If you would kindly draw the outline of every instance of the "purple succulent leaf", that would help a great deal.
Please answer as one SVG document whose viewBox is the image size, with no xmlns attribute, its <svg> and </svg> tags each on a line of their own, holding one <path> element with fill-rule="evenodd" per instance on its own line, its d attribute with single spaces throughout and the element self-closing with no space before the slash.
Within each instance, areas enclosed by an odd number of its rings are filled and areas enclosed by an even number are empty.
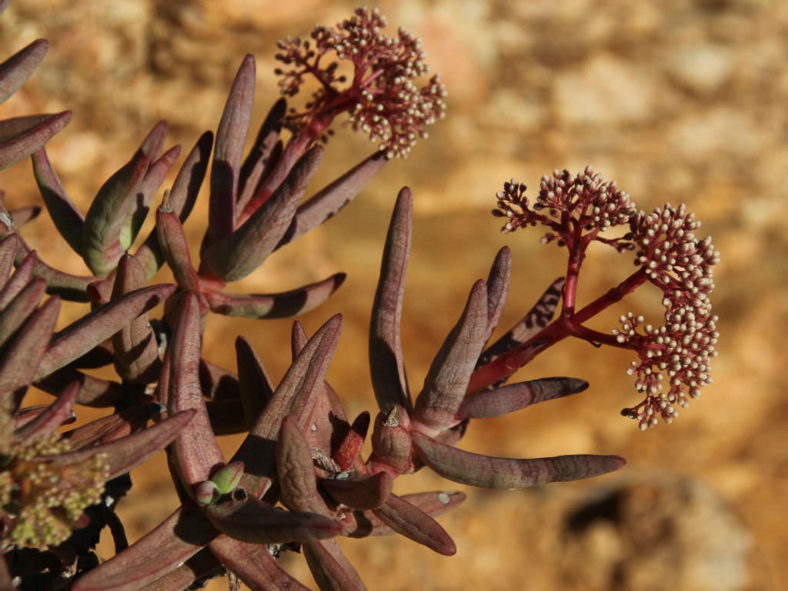
<svg viewBox="0 0 788 591">
<path fill-rule="evenodd" d="M 60 298 L 54 297 L 48 299 L 23 325 L 17 333 L 6 346 L 0 361 L 0 400 L 11 397 L 12 403 L 12 408 L 17 409 L 21 400 L 22 396 L 33 379 L 56 324 L 60 306 Z"/>
<path fill-rule="evenodd" d="M 179 507 L 164 522 L 126 549 L 109 560 L 90 570 L 76 580 L 72 587 L 72 591 L 134 591 L 163 577 L 199 551 L 216 537 L 218 532 L 196 509 Z"/>
<path fill-rule="evenodd" d="M 206 406 L 200 386 L 199 377 L 201 342 L 200 326 L 201 322 L 200 308 L 197 295 L 186 291 L 180 301 L 176 325 L 172 336 L 167 355 L 169 362 L 169 397 L 168 406 L 171 413 L 193 408 L 196 413 L 195 417 L 176 439 L 172 447 L 176 469 L 185 487 L 190 491 L 194 485 L 209 478 L 212 470 L 217 466 L 225 463 L 222 452 L 212 431 Z"/>
<path fill-rule="evenodd" d="M 495 389 L 482 391 L 466 398 L 458 410 L 458 418 L 489 418 L 499 416 L 519 410 L 533 404 L 578 393 L 587 389 L 589 383 L 582 379 L 566 377 L 550 377 L 513 384 Z"/>
<path fill-rule="evenodd" d="M 186 159 L 175 180 L 168 198 L 169 209 L 176 213 L 182 223 L 186 220 L 192 209 L 197 197 L 204 178 L 210 157 L 213 139 L 212 133 L 206 131 L 200 138 Z M 164 262 L 164 256 L 159 245 L 155 227 L 143 244 L 135 253 L 134 257 L 145 271 L 147 279 L 152 278 Z"/>
<path fill-rule="evenodd" d="M 189 250 L 188 241 L 180 221 L 175 213 L 167 208 L 166 199 L 165 204 L 157 209 L 156 216 L 156 230 L 158 242 L 165 259 L 172 271 L 177 284 L 183 289 L 199 293 L 199 279 L 192 266 Z"/>
<path fill-rule="evenodd" d="M 33 420 L 22 427 L 15 430 L 14 437 L 20 440 L 25 440 L 40 435 L 47 435 L 56 432 L 57 429 L 68 421 L 74 416 L 73 410 L 73 406 L 76 401 L 79 390 L 79 383 L 75 382 L 68 386 L 58 398 Z"/>
<path fill-rule="evenodd" d="M 242 295 L 230 294 L 219 291 L 206 291 L 204 295 L 212 311 L 218 314 L 229 316 L 241 316 L 249 318 L 280 318 L 287 317 L 308 312 L 325 302 L 342 284 L 346 276 L 344 273 L 337 273 L 323 280 L 288 291 L 274 294 L 248 294 Z"/>
<path fill-rule="evenodd" d="M 321 224 L 336 214 L 355 198 L 388 161 L 383 151 L 379 151 L 368 157 L 351 169 L 309 198 L 297 208 L 295 217 L 276 248 L 283 246 Z"/>
<path fill-rule="evenodd" d="M 172 570 L 162 577 L 146 585 L 139 587 L 139 591 L 180 591 L 190 588 L 197 580 L 205 580 L 215 576 L 220 576 L 224 569 L 218 560 L 206 546 L 178 567 Z"/>
<path fill-rule="evenodd" d="M 143 385 L 153 382 L 157 379 L 161 367 L 156 336 L 149 322 L 147 314 L 142 314 L 133 320 L 112 336 L 112 342 L 114 349 L 114 366 L 120 377 L 127 383 Z M 145 286 L 147 282 L 144 271 L 133 257 L 124 255 L 119 261 L 113 288 L 113 299 L 119 299 L 123 295 Z"/>
<path fill-rule="evenodd" d="M 38 217 L 41 211 L 41 207 L 37 206 L 25 206 L 9 211 L 9 213 L 16 227 L 20 227 Z"/>
<path fill-rule="evenodd" d="M 263 366 L 251 345 L 244 337 L 238 337 L 235 342 L 240 399 L 247 427 L 253 425 L 267 404 L 273 396 L 274 390 Z"/>
<path fill-rule="evenodd" d="M 391 494 L 382 506 L 371 512 L 396 532 L 413 540 L 443 555 L 450 556 L 456 554 L 456 546 L 449 535 L 442 526 L 427 513 L 397 495 Z"/>
<path fill-rule="evenodd" d="M 375 509 L 381 506 L 386 500 L 391 492 L 393 484 L 393 478 L 389 473 L 381 472 L 374 475 L 365 475 L 347 479 L 324 479 L 320 481 L 321 488 L 327 492 L 338 504 L 342 504 L 353 510 L 361 511 Z"/>
<path fill-rule="evenodd" d="M 291 331 L 291 355 L 294 362 L 298 355 L 305 346 L 308 341 L 308 336 L 302 324 L 297 319 L 293 323 Z"/>
<path fill-rule="evenodd" d="M 476 367 L 482 367 L 513 348 L 525 342 L 550 323 L 561 297 L 565 279 L 561 277 L 552 282 L 536 303 L 523 318 L 491 346 L 487 348 L 479 358 Z"/>
<path fill-rule="evenodd" d="M 173 184 L 169 199 L 170 208 L 177 213 L 181 222 L 185 221 L 190 214 L 196 200 L 207 170 L 213 142 L 213 133 L 205 132 L 200 137 L 192 149 L 178 173 Z"/>
<path fill-rule="evenodd" d="M 475 283 L 471 291 L 464 310 L 458 322 L 447 337 L 431 365 L 422 390 L 416 401 L 413 419 L 425 425 L 432 430 L 441 431 L 457 423 L 456 417 L 457 411 L 466 394 L 469 380 L 486 338 L 488 321 L 487 294 L 486 283 L 481 280 Z"/>
<path fill-rule="evenodd" d="M 58 231 L 75 252 L 81 253 L 84 218 L 67 193 L 49 160 L 44 147 L 32 154 L 33 169 L 36 181 L 45 204 Z"/>
<path fill-rule="evenodd" d="M 126 251 L 121 242 L 121 236 L 123 229 L 134 210 L 140 185 L 150 165 L 150 158 L 138 152 L 132 159 L 109 178 L 99 190 L 86 215 L 83 230 L 81 254 L 87 265 L 95 275 L 103 277 L 115 269 L 118 260 Z"/>
<path fill-rule="evenodd" d="M 464 493 L 456 491 L 433 491 L 403 495 L 399 498 L 405 501 L 433 517 L 437 516 L 462 503 L 466 497 Z M 396 532 L 372 512 L 368 511 L 363 513 L 355 513 L 356 521 L 358 526 L 356 530 L 346 533 L 351 537 L 361 537 L 389 535 Z"/>
<path fill-rule="evenodd" d="M 331 512 L 317 490 L 317 482 L 310 447 L 297 421 L 294 417 L 289 416 L 284 418 L 281 425 L 280 434 L 276 447 L 276 464 L 281 497 L 283 504 L 293 511 L 310 512 L 330 517 Z"/>
<path fill-rule="evenodd" d="M 32 74 L 44 58 L 48 48 L 48 40 L 38 39 L 29 44 L 0 64 L 0 103 L 6 102 L 24 83 Z"/>
<path fill-rule="evenodd" d="M 285 572 L 278 564 L 265 545 L 245 543 L 225 535 L 218 535 L 209 545 L 211 552 L 246 584 L 254 591 L 309 591 L 309 589 Z"/>
<path fill-rule="evenodd" d="M 236 217 L 236 202 L 243 151 L 250 122 L 254 99 L 255 75 L 255 62 L 253 56 L 247 55 L 242 62 L 231 88 L 217 131 L 216 143 L 210 179 L 209 223 L 204 240 L 205 248 L 231 235 L 235 227 Z"/>
<path fill-rule="evenodd" d="M 237 200 L 237 211 L 242 211 L 253 195 L 265 172 L 278 155 L 275 151 L 275 146 L 279 145 L 281 151 L 281 143 L 279 137 L 287 107 L 285 99 L 281 98 L 274 103 L 260 126 L 257 136 L 244 161 L 240 173 Z"/>
<path fill-rule="evenodd" d="M 373 304 L 369 343 L 369 360 L 372 384 L 379 408 L 386 413 L 394 406 L 400 406 L 412 411 L 412 406 L 405 369 L 401 340 L 400 327 L 406 272 L 408 262 L 411 239 L 412 196 L 410 190 L 406 187 L 399 192 L 388 231 L 382 259 L 380 275 Z"/>
<path fill-rule="evenodd" d="M 151 164 L 138 189 L 136 202 L 133 211 L 127 219 L 120 236 L 121 243 L 126 250 L 133 244 L 147 216 L 151 203 L 155 196 L 159 187 L 180 154 L 180 146 L 176 145 L 163 154 L 160 158 Z"/>
<path fill-rule="evenodd" d="M 107 340 L 133 320 L 166 299 L 174 290 L 174 286 L 163 284 L 136 290 L 94 310 L 79 320 L 60 331 L 54 336 L 41 361 L 36 379 L 40 379 L 49 374 L 69 364 L 83 355 L 97 345 Z"/>
<path fill-rule="evenodd" d="M 486 456 L 465 451 L 446 445 L 420 433 L 413 433 L 413 439 L 419 458 L 437 473 L 453 481 L 480 487 L 495 488 L 520 488 L 553 482 L 569 481 L 593 477 L 619 469 L 625 464 L 625 460 L 619 456 L 607 455 L 569 455 L 530 459 L 514 459 Z"/>
<path fill-rule="evenodd" d="M 366 587 L 358 574 L 350 562 L 342 552 L 335 540 L 306 543 L 303 547 L 304 555 L 311 572 L 321 591 L 332 591 L 336 590 L 349 591 L 365 591 Z"/>
<path fill-rule="evenodd" d="M 231 500 L 203 507 L 203 512 L 215 527 L 223 533 L 243 542 L 261 544 L 268 544 L 292 541 L 304 542 L 335 537 L 342 534 L 343 528 L 341 522 L 320 514 L 303 512 L 291 512 L 276 508 L 255 497 L 248 496 L 240 502 Z"/>
<path fill-rule="evenodd" d="M 21 272 L 29 273 L 42 278 L 47 282 L 47 293 L 60 296 L 71 301 L 90 301 L 87 292 L 90 285 L 97 280 L 92 276 L 78 276 L 65 273 L 51 267 L 39 259 L 35 251 L 31 250 L 17 234 L 6 226 L 0 218 L 0 240 L 11 236 L 15 236 L 16 253 L 15 260 L 18 266 L 14 278 L 18 275 L 22 276 Z M 4 211 L 0 203 L 0 212 Z M 24 261 L 28 257 L 30 258 L 29 262 Z M 27 282 L 29 276 L 23 283 Z"/>
<path fill-rule="evenodd" d="M 511 276 L 511 253 L 509 247 L 505 246 L 500 249 L 495 258 L 487 280 L 488 312 L 488 323 L 487 332 L 484 341 L 486 344 L 496 327 L 500 319 L 504 306 Z"/>
<path fill-rule="evenodd" d="M 5 287 L 11 276 L 11 272 L 14 266 L 18 244 L 18 240 L 15 233 L 11 233 L 0 240 L 0 294 Z"/>
<path fill-rule="evenodd" d="M 142 389 L 136 391 L 117 382 L 88 375 L 71 366 L 68 366 L 35 380 L 35 385 L 42 390 L 56 396 L 67 385 L 73 381 L 78 381 L 80 385 L 80 391 L 77 400 L 77 404 L 94 407 L 106 407 L 113 406 L 122 401 L 128 403 L 149 399 Z"/>
<path fill-rule="evenodd" d="M 379 413 L 376 418 L 371 440 L 373 451 L 368 462 L 368 466 L 373 473 L 382 470 L 393 469 L 400 473 L 409 473 L 414 471 L 411 433 L 412 429 L 407 411 L 399 406 L 394 406 L 387 414 Z"/>
<path fill-rule="evenodd" d="M 230 371 L 206 360 L 202 358 L 199 371 L 200 384 L 203 396 L 211 400 L 231 400 L 240 402 L 240 394 L 238 378 Z"/>
<path fill-rule="evenodd" d="M 207 247 L 204 241 L 201 253 L 203 264 L 209 274 L 227 282 L 241 279 L 256 269 L 274 249 L 289 226 L 308 183 L 322 160 L 324 149 L 320 146 L 315 146 L 297 161 L 285 179 L 267 201 L 261 206 L 236 230 Z"/>
<path fill-rule="evenodd" d="M 169 126 L 166 120 L 159 120 L 154 126 L 145 138 L 139 147 L 136 153 L 146 156 L 152 162 L 159 157 L 165 141 Z"/>
<path fill-rule="evenodd" d="M 36 255 L 32 252 L 28 252 L 19 262 L 16 270 L 6 283 L 0 293 L 0 309 L 3 309 L 10 304 L 31 281 L 33 277 Z M 17 240 L 16 244 L 20 243 Z"/>
<path fill-rule="evenodd" d="M 127 472 L 142 463 L 161 450 L 176 438 L 181 432 L 185 430 L 197 414 L 192 410 L 185 410 L 173 414 L 154 425 L 121 438 L 115 439 L 102 444 L 59 454 L 54 456 L 42 456 L 38 459 L 49 461 L 55 465 L 66 465 L 77 464 L 85 461 L 99 453 L 106 454 L 105 462 L 109 470 L 108 480 Z"/>
<path fill-rule="evenodd" d="M 16 331 L 20 327 L 39 305 L 46 289 L 46 283 L 43 279 L 37 278 L 33 278 L 7 305 L 0 310 L 0 345 L 4 344 Z"/>
<path fill-rule="evenodd" d="M 0 170 L 7 168 L 41 148 L 50 139 L 67 125 L 71 117 L 70 110 L 52 115 L 37 115 L 8 119 L 0 121 Z"/>
<path fill-rule="evenodd" d="M 100 418 L 63 433 L 63 437 L 69 440 L 72 450 L 78 450 L 85 447 L 107 442 L 127 436 L 133 432 L 144 428 L 149 420 L 160 415 L 161 407 L 158 403 L 148 403 L 130 407 Z"/>
<path fill-rule="evenodd" d="M 231 460 L 242 461 L 247 468 L 240 484 L 252 496 L 261 497 L 269 487 L 272 479 L 276 473 L 276 465 L 273 459 L 273 452 L 283 419 L 293 410 L 310 402 L 310 398 L 304 399 L 303 390 L 311 391 L 323 382 L 325 372 L 333 350 L 337 343 L 341 320 L 341 316 L 334 316 L 321 327 L 308 342 L 288 370 L 242 444 Z"/>
</svg>

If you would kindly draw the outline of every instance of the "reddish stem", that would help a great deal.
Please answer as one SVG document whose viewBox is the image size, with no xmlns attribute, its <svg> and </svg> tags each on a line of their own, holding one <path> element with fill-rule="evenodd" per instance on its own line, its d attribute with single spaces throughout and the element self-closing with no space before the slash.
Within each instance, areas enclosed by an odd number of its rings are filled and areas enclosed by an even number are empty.
<svg viewBox="0 0 788 591">
<path fill-rule="evenodd" d="M 573 336 L 594 342 L 619 346 L 612 335 L 606 335 L 582 326 L 582 323 L 614 304 L 633 291 L 647 280 L 644 269 L 640 268 L 618 285 L 593 301 L 577 312 L 570 315 L 563 314 L 531 338 L 479 368 L 472 374 L 467 390 L 468 394 L 474 394 L 497 382 L 507 378 L 520 368 L 529 362 L 538 354 L 569 336 Z"/>
</svg>

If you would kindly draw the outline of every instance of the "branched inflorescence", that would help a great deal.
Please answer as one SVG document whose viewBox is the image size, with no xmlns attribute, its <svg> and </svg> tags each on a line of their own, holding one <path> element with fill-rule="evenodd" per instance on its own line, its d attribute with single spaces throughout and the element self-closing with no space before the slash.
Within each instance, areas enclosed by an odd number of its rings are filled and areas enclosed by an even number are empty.
<svg viewBox="0 0 788 591">
<path fill-rule="evenodd" d="M 320 85 L 301 113 L 292 109 L 284 123 L 296 133 L 304 132 L 319 137 L 324 133 L 335 116 L 348 111 L 353 130 L 362 130 L 389 156 L 405 157 L 419 138 L 427 136 L 427 127 L 444 116 L 446 91 L 438 75 L 432 76 L 425 86 L 417 86 L 416 79 L 428 73 L 420 41 L 400 27 L 396 39 L 380 32 L 386 25 L 385 18 L 376 10 L 359 8 L 354 16 L 332 27 L 316 26 L 311 35 L 311 41 L 291 37 L 279 42 L 276 58 L 289 68 L 275 70 L 281 77 L 280 84 L 283 95 L 292 96 L 298 93 L 307 78 L 312 76 Z M 328 54 L 333 54 L 340 60 L 349 61 L 353 71 L 351 78 L 338 74 L 339 62 L 322 63 Z"/>
<path fill-rule="evenodd" d="M 636 389 L 647 396 L 638 405 L 623 410 L 622 414 L 637 419 L 642 429 L 657 425 L 657 415 L 669 422 L 678 414 L 673 405 L 688 406 L 688 398 L 698 398 L 702 387 L 710 383 L 710 359 L 714 356 L 718 335 L 709 295 L 714 287 L 712 267 L 720 260 L 709 237 L 699 241 L 694 232 L 701 226 L 683 204 L 677 209 L 668 204 L 649 214 L 636 210 L 627 193 L 619 190 L 614 182 L 602 182 L 601 177 L 589 167 L 574 177 L 566 170 L 542 178 L 538 197 L 532 207 L 525 195 L 526 186 L 513 180 L 504 184 L 504 190 L 497 194 L 498 206 L 493 215 L 508 218 L 501 231 L 510 232 L 520 227 L 542 225 L 550 229 L 541 240 L 545 243 L 554 241 L 569 250 L 562 319 L 548 331 L 549 345 L 570 334 L 594 342 L 633 349 L 639 356 L 627 373 L 636 376 Z M 575 310 L 575 298 L 580 267 L 591 241 L 606 243 L 620 251 L 635 250 L 636 271 L 620 284 L 581 310 Z M 620 317 L 621 328 L 613 330 L 613 338 L 587 328 L 582 323 L 648 281 L 661 290 L 665 324 L 658 327 L 645 323 L 645 318 L 630 313 Z M 616 226 L 628 226 L 628 231 L 619 237 L 603 237 L 599 233 Z"/>
</svg>

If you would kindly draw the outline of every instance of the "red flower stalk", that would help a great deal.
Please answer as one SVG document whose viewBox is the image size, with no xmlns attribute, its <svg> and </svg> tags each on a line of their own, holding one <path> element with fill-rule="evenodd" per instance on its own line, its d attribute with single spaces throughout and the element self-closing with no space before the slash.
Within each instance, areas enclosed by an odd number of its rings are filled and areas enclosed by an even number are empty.
<svg viewBox="0 0 788 591">
<path fill-rule="evenodd" d="M 492 213 L 509 219 L 501 231 L 509 232 L 521 227 L 540 224 L 550 229 L 541 240 L 545 243 L 554 241 L 569 251 L 561 314 L 557 319 L 527 340 L 477 369 L 470 383 L 469 392 L 476 392 L 504 379 L 542 350 L 571 335 L 591 342 L 631 349 L 637 353 L 639 360 L 627 372 L 636 376 L 636 389 L 645 394 L 644 400 L 631 408 L 623 409 L 622 414 L 638 420 L 641 430 L 656 425 L 658 414 L 668 423 L 677 415 L 674 405 L 688 406 L 688 398 L 698 398 L 701 387 L 710 383 L 710 359 L 714 356 L 718 334 L 709 296 L 714 287 L 712 267 L 720 261 L 709 237 L 699 240 L 694 233 L 701 225 L 683 204 L 677 209 L 668 204 L 648 215 L 635 209 L 627 193 L 619 190 L 614 182 L 604 182 L 589 166 L 573 178 L 568 171 L 555 171 L 552 177 L 543 177 L 536 202 L 531 206 L 525 195 L 526 186 L 511 180 L 498 195 L 498 208 Z M 576 296 L 579 274 L 589 244 L 595 240 L 621 251 L 636 250 L 635 263 L 638 269 L 616 286 L 581 309 L 576 310 Z M 643 325 L 645 318 L 630 313 L 620 317 L 621 327 L 608 335 L 585 327 L 585 322 L 647 282 L 663 291 L 664 326 Z M 613 227 L 628 225 L 628 231 L 618 237 L 603 237 L 601 233 Z"/>
</svg>

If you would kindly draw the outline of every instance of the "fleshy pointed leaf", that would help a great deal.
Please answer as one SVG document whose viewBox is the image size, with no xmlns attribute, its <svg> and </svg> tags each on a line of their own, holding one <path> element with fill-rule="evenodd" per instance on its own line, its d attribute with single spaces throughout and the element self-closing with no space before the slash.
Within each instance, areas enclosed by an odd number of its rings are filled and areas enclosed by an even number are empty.
<svg viewBox="0 0 788 591">
<path fill-rule="evenodd" d="M 477 363 L 478 369 L 517 346 L 523 344 L 536 334 L 551 321 L 561 297 L 564 283 L 564 277 L 555 279 L 525 316 L 504 335 L 484 351 Z"/>
<path fill-rule="evenodd" d="M 3 290 L 9 280 L 15 261 L 18 244 L 18 240 L 15 233 L 11 233 L 0 240 L 0 290 Z"/>
<path fill-rule="evenodd" d="M 414 471 L 411 434 L 412 428 L 407 411 L 401 407 L 395 405 L 387 414 L 379 413 L 376 418 L 372 438 L 372 446 L 373 452 L 368 462 L 371 471 L 388 470 L 393 469 L 400 473 L 409 473 Z"/>
<path fill-rule="evenodd" d="M 278 143 L 281 147 L 279 137 L 282 127 L 283 119 L 286 113 L 287 106 L 284 98 L 280 98 L 272 106 L 261 125 L 258 131 L 255 141 L 243 163 L 240 174 L 237 201 L 237 211 L 243 211 L 253 194 L 264 174 L 265 169 L 270 166 L 275 147 Z"/>
<path fill-rule="evenodd" d="M 430 492 L 415 493 L 401 496 L 400 499 L 407 502 L 432 517 L 439 515 L 462 503 L 466 497 L 464 493 L 456 491 L 432 491 Z M 392 528 L 372 512 L 355 513 L 357 530 L 346 533 L 351 537 L 359 537 L 389 535 L 396 532 Z"/>
<path fill-rule="evenodd" d="M 137 390 L 117 382 L 88 375 L 70 366 L 68 366 L 35 380 L 35 385 L 46 392 L 56 395 L 71 382 L 76 381 L 80 382 L 80 390 L 77 400 L 78 404 L 95 407 L 104 407 L 113 406 L 122 401 L 126 404 L 137 402 L 151 398 L 141 388 Z"/>
<path fill-rule="evenodd" d="M 412 405 L 405 371 L 400 332 L 400 327 L 406 272 L 411 240 L 412 194 L 406 186 L 399 192 L 388 231 L 381 266 L 380 276 L 373 304 L 369 343 L 369 361 L 373 388 L 379 408 L 385 413 L 395 406 L 400 406 L 412 411 Z"/>
<path fill-rule="evenodd" d="M 144 428 L 149 420 L 160 415 L 161 407 L 158 403 L 150 403 L 131 407 L 100 418 L 66 432 L 62 435 L 69 440 L 72 450 L 76 450 L 99 443 L 107 442 L 127 436 L 133 432 Z"/>
<path fill-rule="evenodd" d="M 515 459 L 485 456 L 465 451 L 440 443 L 425 435 L 414 432 L 413 438 L 419 457 L 437 473 L 453 481 L 480 487 L 497 488 L 520 488 L 552 482 L 568 481 L 589 478 L 619 469 L 625 464 L 625 460 L 619 456 L 605 455 L 570 455 L 531 459 Z"/>
<path fill-rule="evenodd" d="M 346 276 L 344 273 L 338 273 L 321 281 L 303 286 L 290 291 L 274 294 L 254 294 L 240 295 L 230 294 L 218 291 L 206 291 L 204 295 L 212 311 L 216 313 L 231 316 L 241 316 L 249 318 L 280 318 L 303 314 L 315 308 L 325 302 L 343 283 Z"/>
<path fill-rule="evenodd" d="M 300 158 L 291 171 L 269 199 L 250 216 L 248 220 L 233 232 L 202 250 L 202 264 L 208 274 L 227 282 L 241 279 L 256 269 L 274 249 L 289 226 L 294 215 L 299 201 L 322 158 L 324 150 L 321 146 L 315 146 Z"/>
<path fill-rule="evenodd" d="M 177 567 L 210 542 L 218 533 L 212 525 L 195 509 L 179 508 L 161 524 L 125 550 L 79 577 L 72 587 L 73 591 L 134 591 L 162 577 Z"/>
<path fill-rule="evenodd" d="M 155 381 L 161 366 L 156 335 L 149 322 L 146 312 L 131 321 L 111 338 L 114 349 L 114 365 L 117 372 L 125 382 L 143 385 Z M 122 295 L 144 287 L 147 283 L 143 269 L 133 257 L 125 255 L 119 261 L 114 287 L 113 299 L 119 299 Z"/>
<path fill-rule="evenodd" d="M 255 497 L 248 496 L 242 501 L 229 501 L 204 507 L 203 512 L 217 529 L 234 538 L 247 543 L 270 544 L 294 541 L 301 542 L 336 537 L 342 533 L 343 528 L 340 522 L 323 515 L 301 512 L 290 512 L 274 507 Z"/>
<path fill-rule="evenodd" d="M 120 240 L 122 230 L 132 212 L 136 202 L 138 189 L 148 169 L 150 162 L 148 156 L 138 153 L 125 165 L 110 177 L 99 190 L 86 215 L 83 232 L 81 253 L 86 263 L 93 273 L 99 276 L 105 276 L 115 269 L 118 260 L 125 250 Z"/>
<path fill-rule="evenodd" d="M 41 39 L 34 41 L 10 57 L 0 64 L 0 103 L 5 102 L 19 89 L 35 70 L 44 58 L 48 48 L 48 41 Z"/>
<path fill-rule="evenodd" d="M 0 311 L 0 344 L 4 344 L 9 337 L 19 328 L 38 306 L 44 294 L 46 287 L 46 282 L 38 278 L 34 278 L 17 294 L 11 302 Z"/>
<path fill-rule="evenodd" d="M 17 407 L 25 390 L 35 375 L 56 323 L 60 306 L 60 298 L 54 297 L 47 300 L 24 324 L 7 346 L 0 363 L 0 399 L 13 396 L 13 407 Z"/>
<path fill-rule="evenodd" d="M 210 544 L 211 551 L 248 586 L 254 591 L 308 591 L 310 590 L 284 571 L 273 557 L 266 546 L 241 542 L 225 535 L 219 535 Z"/>
<path fill-rule="evenodd" d="M 394 478 L 387 472 L 380 472 L 371 476 L 364 476 L 357 479 L 321 479 L 321 486 L 336 502 L 344 505 L 353 510 L 366 510 L 378 508 L 385 502 L 391 492 Z"/>
<path fill-rule="evenodd" d="M 506 245 L 500 249 L 495 258 L 487 280 L 488 312 L 488 327 L 484 342 L 488 341 L 496 327 L 500 318 L 506 298 L 511 274 L 511 255 L 510 250 Z"/>
<path fill-rule="evenodd" d="M 43 147 L 32 154 L 33 170 L 43 200 L 58 231 L 75 252 L 81 253 L 84 218 L 67 193 L 51 164 Z"/>
<path fill-rule="evenodd" d="M 192 409 L 176 413 L 150 427 L 127 436 L 96 446 L 85 448 L 48 457 L 54 465 L 68 465 L 83 462 L 99 453 L 106 454 L 106 464 L 109 470 L 108 480 L 127 472 L 142 463 L 161 450 L 178 436 L 189 424 L 196 414 Z"/>
<path fill-rule="evenodd" d="M 227 400 L 240 401 L 240 395 L 238 377 L 228 370 L 202 358 L 200 365 L 200 384 L 203 395 L 210 400 Z"/>
<path fill-rule="evenodd" d="M 71 117 L 70 110 L 52 115 L 39 115 L 22 117 L 0 121 L 0 170 L 5 169 L 43 147 L 46 142 L 67 125 Z"/>
<path fill-rule="evenodd" d="M 360 456 L 362 446 L 367 434 L 370 422 L 370 414 L 366 410 L 359 414 L 350 427 L 341 442 L 332 456 L 341 470 L 346 471 L 353 469 Z"/>
<path fill-rule="evenodd" d="M 43 357 L 37 375 L 39 379 L 65 366 L 86 353 L 99 344 L 107 340 L 141 314 L 149 310 L 167 298 L 174 290 L 174 286 L 164 284 L 141 289 L 130 293 L 93 311 L 86 316 L 59 332 L 55 336 Z"/>
<path fill-rule="evenodd" d="M 37 206 L 22 206 L 24 207 L 17 208 L 9 212 L 15 226 L 18 228 L 38 217 L 41 211 L 41 207 Z"/>
<path fill-rule="evenodd" d="M 429 515 L 414 505 L 392 493 L 384 505 L 372 511 L 375 515 L 395 531 L 443 555 L 450 556 L 456 554 L 456 546 L 449 535 L 442 526 Z"/>
<path fill-rule="evenodd" d="M 158 159 L 151 164 L 139 186 L 136 201 L 131 214 L 127 219 L 121 232 L 120 241 L 125 249 L 129 249 L 134 242 L 147 216 L 151 203 L 155 197 L 159 187 L 164 180 L 170 169 L 180 154 L 180 146 L 175 145 L 171 148 Z"/>
<path fill-rule="evenodd" d="M 40 414 L 32 421 L 28 423 L 23 427 L 16 430 L 15 437 L 19 439 L 26 439 L 41 435 L 46 435 L 53 433 L 73 416 L 73 407 L 79 392 L 79 383 L 75 382 L 68 386 L 55 402 L 48 406 L 46 411 Z"/>
<path fill-rule="evenodd" d="M 281 497 L 283 504 L 293 511 L 311 512 L 326 516 L 332 514 L 318 492 L 311 451 L 309 445 L 296 420 L 290 416 L 283 418 L 278 442 L 276 448 L 276 461 Z"/>
<path fill-rule="evenodd" d="M 424 386 L 416 402 L 414 416 L 417 420 L 432 429 L 440 431 L 457 424 L 456 413 L 466 394 L 468 382 L 483 346 L 487 331 L 487 289 L 484 281 L 479 281 L 473 286 L 461 318 L 449 334 L 435 358 L 425 379 Z"/>
<path fill-rule="evenodd" d="M 574 394 L 584 391 L 588 386 L 588 382 L 577 378 L 553 377 L 528 381 L 510 385 L 491 390 L 486 390 L 469 396 L 465 399 L 458 412 L 458 418 L 487 418 L 499 416 L 521 409 L 533 404 Z"/>
<path fill-rule="evenodd" d="M 186 235 L 178 217 L 173 211 L 169 210 L 165 200 L 165 205 L 159 207 L 156 213 L 156 229 L 158 241 L 165 259 L 172 271 L 177 284 L 184 290 L 199 292 L 199 280 L 192 266 Z"/>
<path fill-rule="evenodd" d="M 174 182 L 168 201 L 170 209 L 177 214 L 181 222 L 185 221 L 192 209 L 198 195 L 209 162 L 213 138 L 211 132 L 206 132 L 200 138 L 187 157 Z M 155 228 L 133 256 L 144 270 L 148 279 L 152 278 L 164 262 L 164 258 L 159 245 Z"/>
<path fill-rule="evenodd" d="M 335 540 L 329 540 L 318 542 L 311 542 L 304 545 L 303 551 L 311 572 L 321 591 L 365 591 L 366 587 L 358 574 L 348 559 L 344 556 Z"/>
<path fill-rule="evenodd" d="M 388 161 L 383 151 L 378 151 L 370 156 L 309 198 L 304 203 L 298 207 L 295 217 L 284 235 L 275 248 L 278 248 L 316 227 L 332 217 L 354 199 L 369 182 L 383 167 Z"/>
<path fill-rule="evenodd" d="M 191 588 L 194 583 L 199 580 L 207 580 L 215 576 L 221 576 L 224 568 L 216 557 L 212 553 L 207 547 L 201 550 L 182 564 L 162 577 L 146 585 L 139 587 L 139 591 L 180 591 Z"/>
<path fill-rule="evenodd" d="M 213 467 L 225 464 L 223 455 L 210 426 L 210 421 L 200 387 L 199 378 L 201 343 L 199 302 L 195 294 L 186 292 L 181 299 L 177 322 L 168 351 L 170 367 L 170 394 L 169 407 L 172 413 L 192 408 L 197 412 L 189 426 L 180 433 L 173 446 L 176 468 L 185 487 L 190 491 L 195 484 L 209 479 Z"/>
<path fill-rule="evenodd" d="M 229 95 L 217 131 L 216 146 L 210 178 L 209 226 L 205 238 L 205 246 L 213 244 L 233 233 L 236 219 L 235 211 L 242 155 L 249 127 L 254 99 L 255 73 L 255 62 L 253 56 L 247 55 L 240 66 Z"/>
<path fill-rule="evenodd" d="M 341 321 L 341 316 L 334 316 L 321 327 L 308 342 L 290 367 L 268 403 L 250 430 L 249 434 L 233 457 L 233 461 L 243 461 L 246 467 L 246 472 L 240 484 L 252 496 L 261 497 L 268 488 L 273 477 L 277 472 L 273 453 L 283 419 L 292 412 L 309 410 L 309 404 L 314 404 L 313 396 L 307 396 L 322 386 L 327 366 L 337 342 Z"/>
</svg>

